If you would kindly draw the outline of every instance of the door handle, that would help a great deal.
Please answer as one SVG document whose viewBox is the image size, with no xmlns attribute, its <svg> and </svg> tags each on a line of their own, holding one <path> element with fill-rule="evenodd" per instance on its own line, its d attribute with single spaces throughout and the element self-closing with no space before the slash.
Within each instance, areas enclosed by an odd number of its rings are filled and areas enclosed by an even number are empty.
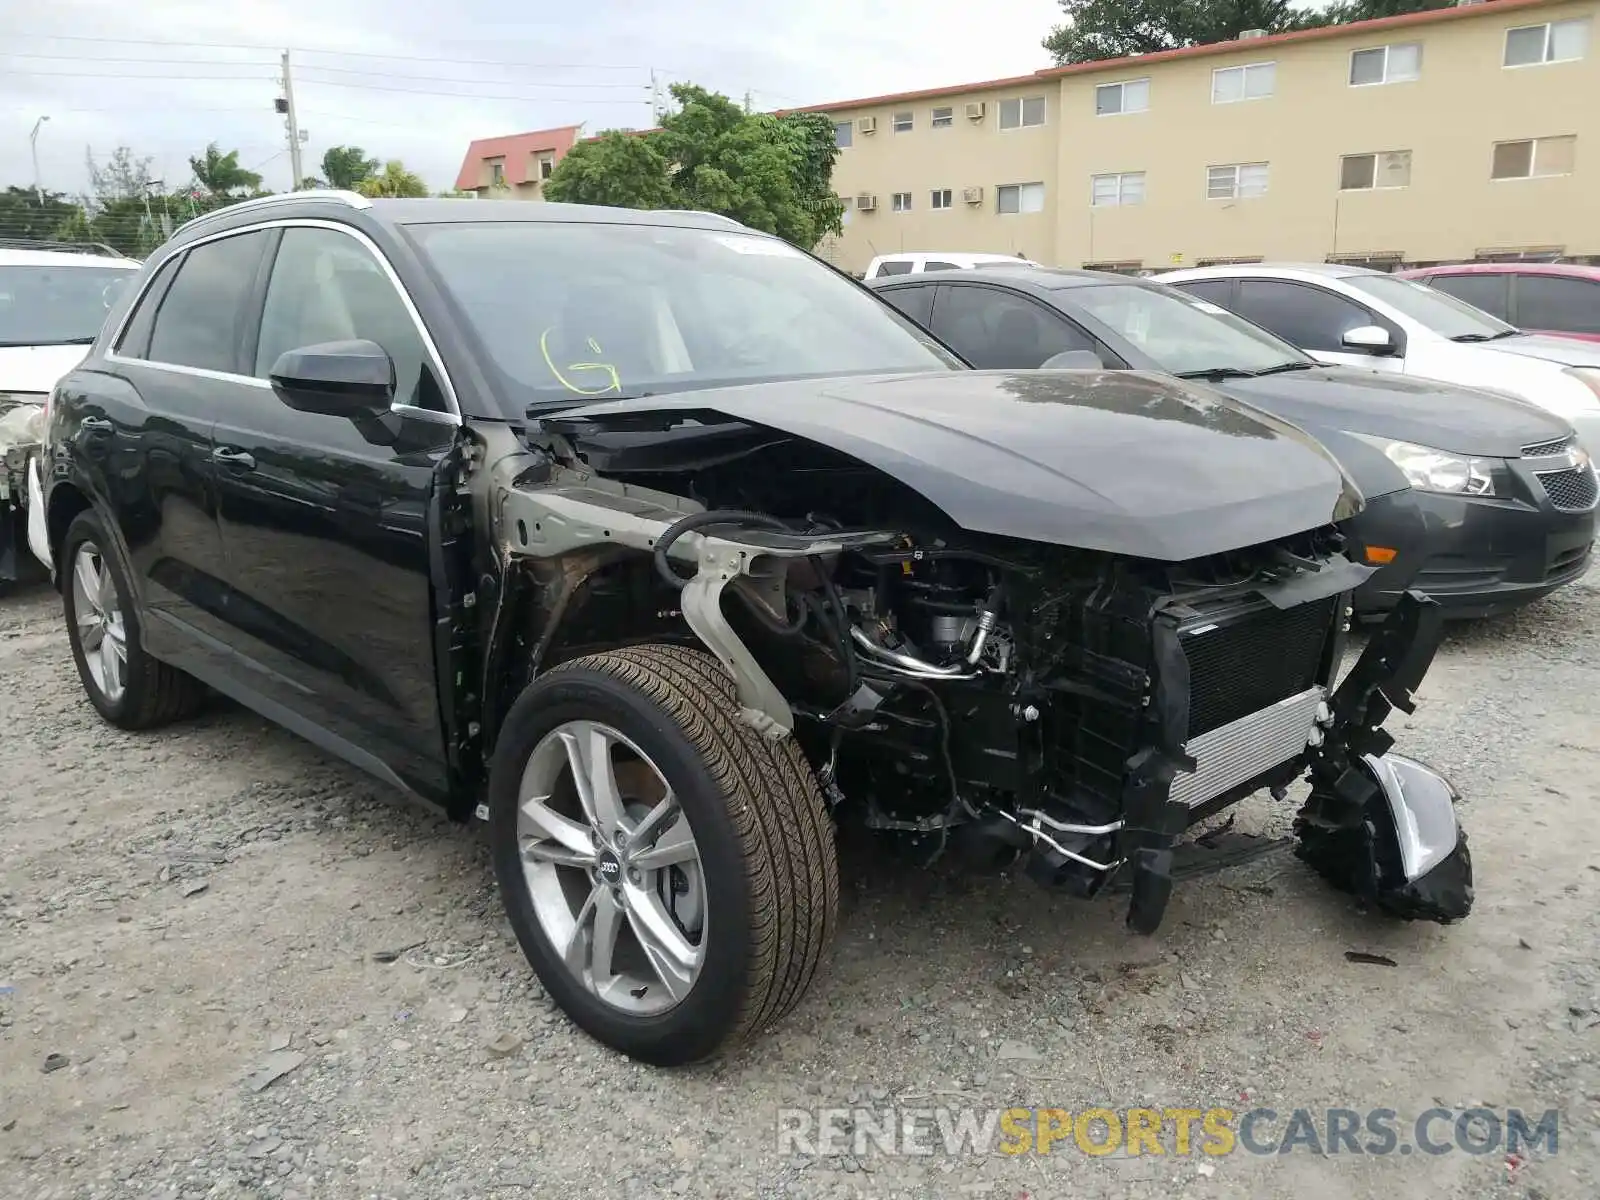
<svg viewBox="0 0 1600 1200">
<path fill-rule="evenodd" d="M 245 470 L 253 470 L 256 465 L 255 460 L 252 455 L 247 452 L 229 447 L 217 447 L 212 450 L 212 460 L 230 467 Z"/>
<path fill-rule="evenodd" d="M 91 416 L 82 418 L 79 425 L 80 430 L 90 433 L 100 433 L 111 432 L 115 427 L 110 420 Z"/>
</svg>

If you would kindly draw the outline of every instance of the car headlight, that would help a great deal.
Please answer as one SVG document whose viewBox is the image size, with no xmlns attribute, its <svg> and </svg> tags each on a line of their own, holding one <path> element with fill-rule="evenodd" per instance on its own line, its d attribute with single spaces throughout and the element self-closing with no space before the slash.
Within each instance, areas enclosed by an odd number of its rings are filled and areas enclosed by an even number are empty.
<svg viewBox="0 0 1600 1200">
<path fill-rule="evenodd" d="M 1463 456 L 1416 444 L 1358 434 L 1353 435 L 1383 452 L 1401 471 L 1413 489 L 1434 493 L 1479 496 L 1495 495 L 1493 472 L 1497 459 Z"/>
</svg>

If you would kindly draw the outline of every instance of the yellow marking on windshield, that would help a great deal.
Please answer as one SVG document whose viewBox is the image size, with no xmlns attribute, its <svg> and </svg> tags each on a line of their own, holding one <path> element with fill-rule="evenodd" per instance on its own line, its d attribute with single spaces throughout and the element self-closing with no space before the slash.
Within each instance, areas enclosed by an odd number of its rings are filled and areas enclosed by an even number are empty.
<svg viewBox="0 0 1600 1200">
<path fill-rule="evenodd" d="M 551 372 L 566 389 L 579 395 L 598 396 L 614 391 L 621 392 L 620 376 L 613 364 L 598 362 L 581 362 L 568 364 L 568 369 L 573 371 L 598 370 L 607 372 L 611 378 L 609 384 L 598 389 L 585 389 L 568 380 L 555 365 L 548 347 L 548 339 L 552 326 L 541 333 L 540 346 L 544 359 Z M 585 340 L 589 348 L 596 354 L 603 353 L 602 347 L 591 337 Z"/>
</svg>

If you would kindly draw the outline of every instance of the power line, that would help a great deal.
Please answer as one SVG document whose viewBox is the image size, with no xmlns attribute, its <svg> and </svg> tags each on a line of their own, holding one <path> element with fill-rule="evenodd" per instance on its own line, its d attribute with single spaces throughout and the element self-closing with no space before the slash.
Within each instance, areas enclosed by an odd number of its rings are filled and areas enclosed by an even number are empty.
<svg viewBox="0 0 1600 1200">
<path fill-rule="evenodd" d="M 603 70 L 649 70 L 648 64 L 544 63 L 488 59 L 452 59 L 434 55 L 385 54 L 371 51 L 329 50 L 305 46 L 291 46 L 290 50 L 296 54 L 302 54 L 400 61 L 412 61 L 451 65 L 500 66 L 540 69 Z M 168 47 L 269 51 L 278 51 L 281 47 L 263 44 L 184 41 L 168 39 L 117 38 L 70 34 L 12 34 L 7 35 L 16 39 L 69 41 L 119 45 L 142 45 Z"/>
<path fill-rule="evenodd" d="M 10 51 L 2 51 L 0 57 L 62 61 L 90 64 L 106 63 L 152 65 L 240 66 L 273 67 L 274 63 L 266 61 L 236 62 L 221 62 L 214 60 L 192 58 L 174 59 L 139 57 L 115 57 L 26 53 Z"/>
<path fill-rule="evenodd" d="M 513 80 L 487 80 L 480 77 L 463 79 L 458 77 L 399 75 L 388 76 L 404 81 L 458 84 L 501 84 L 522 85 L 525 81 Z M 640 85 L 635 83 L 592 83 L 553 81 L 548 83 L 528 81 L 525 86 L 542 87 L 595 89 L 612 90 L 636 90 Z M 362 69 L 301 65 L 298 70 L 366 76 L 384 75 L 389 73 Z"/>
</svg>

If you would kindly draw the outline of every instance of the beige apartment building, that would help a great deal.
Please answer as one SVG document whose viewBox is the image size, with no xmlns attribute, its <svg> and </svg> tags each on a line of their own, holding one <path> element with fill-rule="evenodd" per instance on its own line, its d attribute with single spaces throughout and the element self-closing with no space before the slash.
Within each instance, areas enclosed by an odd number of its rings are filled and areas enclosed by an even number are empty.
<svg viewBox="0 0 1600 1200">
<path fill-rule="evenodd" d="M 842 150 L 835 171 L 836 190 L 848 203 L 844 233 L 820 251 L 843 268 L 860 272 L 875 254 L 932 250 L 1017 253 L 1053 265 L 1129 270 L 1265 259 L 1364 261 L 1381 266 L 1504 257 L 1600 257 L 1600 67 L 1592 37 L 1599 0 L 1468 0 L 1454 8 L 1049 70 L 1029 76 L 810 107 L 834 117 Z"/>
</svg>

